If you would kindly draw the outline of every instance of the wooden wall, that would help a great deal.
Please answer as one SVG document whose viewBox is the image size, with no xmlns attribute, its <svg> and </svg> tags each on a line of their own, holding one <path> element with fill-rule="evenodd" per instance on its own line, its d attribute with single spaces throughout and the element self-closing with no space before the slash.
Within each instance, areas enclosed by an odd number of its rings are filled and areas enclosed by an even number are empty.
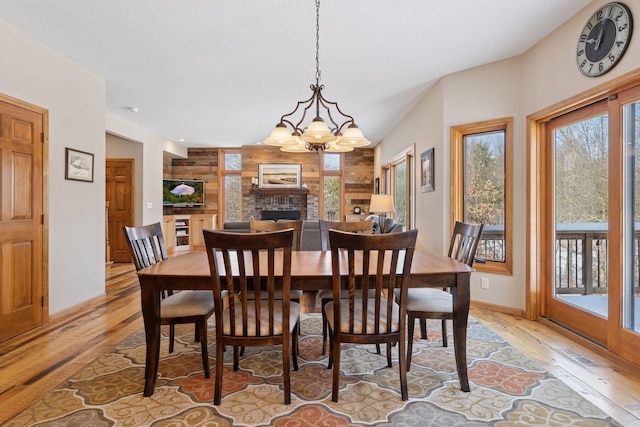
<svg viewBox="0 0 640 427">
<path fill-rule="evenodd" d="M 262 163 L 286 163 L 301 164 L 302 182 L 309 188 L 308 205 L 316 204 L 316 213 L 321 190 L 320 183 L 321 154 L 312 152 L 306 153 L 285 153 L 275 147 L 259 146 L 243 146 L 241 150 L 242 156 L 242 175 L 244 202 L 250 197 L 251 178 L 258 178 L 258 165 Z M 164 214 L 199 213 L 218 213 L 218 148 L 188 148 L 188 159 L 175 159 L 165 156 L 164 178 L 187 179 L 205 179 L 205 206 L 201 208 L 164 208 Z M 345 154 L 345 165 L 343 172 L 345 187 L 343 213 L 352 213 L 355 205 L 367 210 L 374 185 L 374 153 L 372 148 L 363 148 Z M 248 221 L 247 212 L 243 212 L 243 219 Z"/>
</svg>

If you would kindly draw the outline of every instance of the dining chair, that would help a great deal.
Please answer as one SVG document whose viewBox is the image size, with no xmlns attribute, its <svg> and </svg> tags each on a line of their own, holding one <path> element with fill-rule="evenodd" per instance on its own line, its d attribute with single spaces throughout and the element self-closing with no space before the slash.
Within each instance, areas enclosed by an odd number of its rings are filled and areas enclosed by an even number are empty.
<svg viewBox="0 0 640 427">
<path fill-rule="evenodd" d="M 175 324 L 195 323 L 195 342 L 200 342 L 204 374 L 206 378 L 210 378 L 207 337 L 207 323 L 214 311 L 214 298 L 210 291 L 197 291 L 181 291 L 177 293 L 168 292 L 161 295 L 160 316 L 160 325 L 169 325 L 170 336 L 169 341 L 169 353 L 174 352 Z M 137 271 L 167 259 L 168 256 L 160 222 L 145 226 L 135 227 L 123 226 L 125 236 Z"/>
<path fill-rule="evenodd" d="M 329 236 L 331 249 L 333 298 L 324 308 L 329 327 L 330 352 L 329 359 L 329 368 L 333 367 L 332 401 L 338 402 L 339 392 L 341 343 L 364 344 L 387 344 L 387 366 L 392 367 L 391 352 L 391 345 L 399 344 L 399 369 L 401 396 L 403 401 L 408 399 L 406 368 L 406 333 L 405 329 L 406 315 L 405 303 L 415 245 L 418 231 L 414 230 L 398 233 L 374 235 L 363 235 L 334 230 L 329 230 Z M 369 295 L 369 290 L 374 290 L 374 297 L 356 298 L 356 290 L 360 291 L 360 295 Z M 395 288 L 399 288 L 401 297 L 398 304 L 393 296 Z"/>
<path fill-rule="evenodd" d="M 448 288 L 441 289 L 433 288 L 414 288 L 407 291 L 406 302 L 408 322 L 407 370 L 410 370 L 413 342 L 413 335 L 416 318 L 420 320 L 421 339 L 427 339 L 426 319 L 442 319 L 442 339 L 444 348 L 448 346 L 447 330 L 446 323 L 448 319 L 453 319 L 453 297 Z M 460 222 L 455 222 L 449 248 L 448 256 L 466 264 L 472 266 L 474 261 L 477 248 L 483 229 L 483 224 L 476 225 Z M 397 291 L 395 296 L 399 297 Z"/>
<path fill-rule="evenodd" d="M 286 230 L 253 234 L 206 230 L 203 232 L 210 269 L 215 307 L 216 343 L 214 405 L 221 404 L 223 373 L 223 352 L 226 345 L 233 347 L 233 368 L 236 372 L 239 367 L 239 348 L 250 346 L 267 346 L 282 345 L 282 372 L 285 404 L 290 404 L 290 352 L 292 356 L 294 370 L 298 371 L 298 336 L 300 312 L 300 304 L 290 301 L 291 281 L 291 255 L 294 230 Z M 260 291 L 261 287 L 255 284 L 265 284 L 264 291 Z M 276 293 L 280 293 L 283 298 L 277 298 Z"/>
<path fill-rule="evenodd" d="M 319 220 L 319 224 L 321 243 L 321 250 L 326 251 L 330 249 L 328 233 L 330 229 L 362 234 L 372 234 L 373 221 L 370 219 L 356 222 L 344 222 Z M 324 311 L 324 306 L 333 299 L 333 290 L 319 290 L 317 296 L 317 297 L 321 302 L 322 324 L 322 333 L 323 337 L 322 344 L 322 355 L 326 354 L 327 328 L 327 320 Z M 379 352 L 379 344 L 378 346 L 378 354 Z"/>
<path fill-rule="evenodd" d="M 292 247 L 293 250 L 298 251 L 301 249 L 301 243 L 303 220 L 288 220 L 272 221 L 250 220 L 250 231 L 254 233 L 259 232 L 267 232 L 283 230 L 293 228 L 295 232 L 295 236 L 294 243 Z M 291 300 L 299 303 L 303 294 L 303 290 L 292 290 L 290 296 Z"/>
</svg>

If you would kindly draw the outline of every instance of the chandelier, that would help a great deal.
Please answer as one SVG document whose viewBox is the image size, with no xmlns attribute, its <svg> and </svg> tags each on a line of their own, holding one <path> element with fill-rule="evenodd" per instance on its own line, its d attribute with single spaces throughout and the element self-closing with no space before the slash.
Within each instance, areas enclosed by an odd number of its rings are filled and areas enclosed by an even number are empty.
<svg viewBox="0 0 640 427">
<path fill-rule="evenodd" d="M 371 143 L 357 126 L 353 117 L 342 112 L 337 103 L 326 99 L 322 93 L 324 86 L 320 84 L 319 50 L 319 18 L 320 0 L 316 0 L 316 83 L 310 85 L 312 96 L 306 100 L 297 102 L 295 109 L 291 112 L 282 116 L 279 122 L 268 138 L 264 140 L 264 144 L 279 147 L 282 151 L 291 152 L 321 151 L 330 152 L 344 152 L 353 151 L 354 148 L 367 146 Z M 307 127 L 302 127 L 307 114 L 313 107 L 315 111 L 315 117 Z M 321 116 L 321 111 L 326 113 L 328 125 Z M 301 113 L 300 119 L 296 122 L 293 116 Z M 342 121 L 341 125 L 335 120 Z"/>
</svg>

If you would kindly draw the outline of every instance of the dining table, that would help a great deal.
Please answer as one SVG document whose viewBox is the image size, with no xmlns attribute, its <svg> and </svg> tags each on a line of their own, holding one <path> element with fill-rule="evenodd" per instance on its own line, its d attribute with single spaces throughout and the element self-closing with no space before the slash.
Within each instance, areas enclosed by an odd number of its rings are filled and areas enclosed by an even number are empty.
<svg viewBox="0 0 640 427">
<path fill-rule="evenodd" d="M 141 292 L 141 301 L 146 341 L 146 355 L 144 396 L 152 396 L 157 376 L 160 350 L 160 322 L 161 292 L 166 291 L 195 290 L 212 289 L 212 285 L 207 252 L 186 252 L 137 271 Z M 455 359 L 461 390 L 470 391 L 467 371 L 466 352 L 467 325 L 470 300 L 470 276 L 474 269 L 466 264 L 441 254 L 424 250 L 415 250 L 411 268 L 409 288 L 431 287 L 442 289 L 446 287 L 450 288 L 453 299 L 453 332 Z M 330 251 L 293 251 L 291 261 L 291 288 L 306 291 L 315 291 L 332 288 L 332 264 Z M 348 263 L 345 255 L 343 262 Z"/>
</svg>

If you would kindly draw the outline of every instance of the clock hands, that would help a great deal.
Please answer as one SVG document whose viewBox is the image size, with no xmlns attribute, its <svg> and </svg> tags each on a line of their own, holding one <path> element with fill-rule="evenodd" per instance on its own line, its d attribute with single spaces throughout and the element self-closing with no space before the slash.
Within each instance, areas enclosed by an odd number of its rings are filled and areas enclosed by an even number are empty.
<svg viewBox="0 0 640 427">
<path fill-rule="evenodd" d="M 601 26 L 598 37 L 595 42 L 594 50 L 598 51 L 602 39 L 605 22 L 608 18 L 610 11 L 611 8 L 607 8 L 607 9 L 603 18 L 600 22 L 601 22 Z"/>
</svg>

